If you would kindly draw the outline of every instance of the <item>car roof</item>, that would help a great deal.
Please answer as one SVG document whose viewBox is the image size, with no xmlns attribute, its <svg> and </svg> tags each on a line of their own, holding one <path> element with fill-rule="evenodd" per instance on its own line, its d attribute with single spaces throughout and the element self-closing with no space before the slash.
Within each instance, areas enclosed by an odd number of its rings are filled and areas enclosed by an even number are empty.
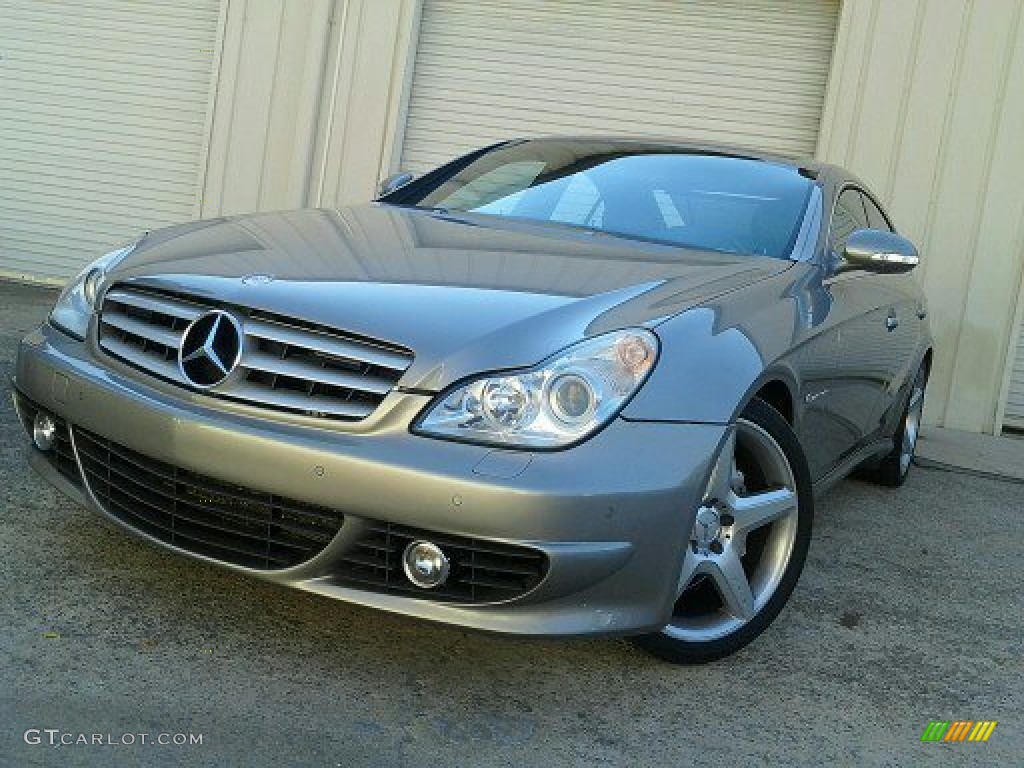
<svg viewBox="0 0 1024 768">
<path fill-rule="evenodd" d="M 506 143 L 553 141 L 640 147 L 664 149 L 675 149 L 685 152 L 716 154 L 731 157 L 757 160 L 792 167 L 817 180 L 834 182 L 841 179 L 853 179 L 852 175 L 841 167 L 807 158 L 774 153 L 745 146 L 714 142 L 699 142 L 670 137 L 605 135 L 548 135 L 525 137 L 512 140 Z"/>
</svg>

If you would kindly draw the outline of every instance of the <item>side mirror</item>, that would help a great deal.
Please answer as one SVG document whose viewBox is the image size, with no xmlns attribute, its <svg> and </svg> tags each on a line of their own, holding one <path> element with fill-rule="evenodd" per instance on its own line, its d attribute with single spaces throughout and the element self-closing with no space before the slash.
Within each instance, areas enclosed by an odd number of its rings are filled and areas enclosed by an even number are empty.
<svg viewBox="0 0 1024 768">
<path fill-rule="evenodd" d="M 409 183 L 415 178 L 412 173 L 404 172 L 396 172 L 380 182 L 378 189 L 378 197 L 384 197 L 390 194 Z"/>
<path fill-rule="evenodd" d="M 897 234 L 885 231 L 872 229 L 859 229 L 850 234 L 846 242 L 843 255 L 850 267 L 881 273 L 901 273 L 910 271 L 921 262 L 917 249 L 911 241 Z"/>
</svg>

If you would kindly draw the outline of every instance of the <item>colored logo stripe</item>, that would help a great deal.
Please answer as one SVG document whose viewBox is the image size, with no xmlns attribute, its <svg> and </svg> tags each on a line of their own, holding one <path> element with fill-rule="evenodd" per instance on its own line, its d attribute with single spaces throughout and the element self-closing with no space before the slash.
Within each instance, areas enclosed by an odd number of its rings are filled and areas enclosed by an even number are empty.
<svg viewBox="0 0 1024 768">
<path fill-rule="evenodd" d="M 987 741 L 997 724 L 997 721 L 979 721 L 971 732 L 968 741 Z"/>
<path fill-rule="evenodd" d="M 962 741 L 966 736 L 973 723 L 972 721 L 955 721 L 951 726 L 947 732 L 944 741 Z"/>
<path fill-rule="evenodd" d="M 953 742 L 972 741 L 983 742 L 989 739 L 998 721 L 930 721 L 919 739 L 923 742 Z"/>
</svg>

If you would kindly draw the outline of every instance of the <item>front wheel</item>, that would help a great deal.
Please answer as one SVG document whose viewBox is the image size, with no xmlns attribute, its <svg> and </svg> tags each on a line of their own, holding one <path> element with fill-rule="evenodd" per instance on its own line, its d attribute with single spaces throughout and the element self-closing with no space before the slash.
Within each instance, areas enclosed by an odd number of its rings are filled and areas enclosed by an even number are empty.
<svg viewBox="0 0 1024 768">
<path fill-rule="evenodd" d="M 778 615 L 792 593 L 804 565 L 812 530 L 813 502 L 809 472 L 801 446 L 790 426 L 775 409 L 757 398 L 746 407 L 718 453 L 703 502 L 698 509 L 679 578 L 676 601 L 670 621 L 660 632 L 632 639 L 646 651 L 670 662 L 686 664 L 710 662 L 735 652 L 759 636 Z"/>
</svg>

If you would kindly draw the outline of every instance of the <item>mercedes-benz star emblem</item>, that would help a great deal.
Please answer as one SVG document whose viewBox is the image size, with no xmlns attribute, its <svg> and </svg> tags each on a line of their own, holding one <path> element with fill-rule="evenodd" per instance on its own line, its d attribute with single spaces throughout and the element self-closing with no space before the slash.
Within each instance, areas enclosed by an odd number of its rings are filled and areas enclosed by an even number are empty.
<svg viewBox="0 0 1024 768">
<path fill-rule="evenodd" d="M 178 362 L 180 371 L 185 380 L 196 387 L 206 389 L 216 386 L 225 380 L 239 363 L 241 357 L 243 334 L 239 323 L 232 315 L 220 310 L 213 310 L 202 315 L 192 322 L 185 330 L 178 353 Z"/>
</svg>

